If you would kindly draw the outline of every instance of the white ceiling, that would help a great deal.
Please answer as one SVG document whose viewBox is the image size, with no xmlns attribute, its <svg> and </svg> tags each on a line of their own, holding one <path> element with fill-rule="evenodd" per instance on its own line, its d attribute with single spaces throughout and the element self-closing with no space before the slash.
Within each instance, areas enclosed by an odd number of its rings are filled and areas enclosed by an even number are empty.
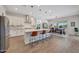
<svg viewBox="0 0 79 59">
<path fill-rule="evenodd" d="M 74 15 L 79 14 L 79 5 L 44 5 L 36 6 L 38 5 L 33 5 L 33 7 L 30 5 L 6 5 L 4 6 L 6 10 L 7 11 L 13 13 L 25 15 L 31 15 L 35 17 L 37 19 L 50 19 L 58 17 L 62 17 Z"/>
</svg>

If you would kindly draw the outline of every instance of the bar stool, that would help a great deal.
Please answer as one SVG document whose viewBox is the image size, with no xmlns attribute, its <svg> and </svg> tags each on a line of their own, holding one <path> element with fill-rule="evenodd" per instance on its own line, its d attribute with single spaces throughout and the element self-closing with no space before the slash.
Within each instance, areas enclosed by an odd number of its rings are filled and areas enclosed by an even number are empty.
<svg viewBox="0 0 79 59">
<path fill-rule="evenodd" d="M 39 31 L 38 37 L 39 41 L 42 40 L 42 33 L 41 35 L 42 31 Z"/>
<path fill-rule="evenodd" d="M 38 38 L 37 33 L 38 35 L 37 31 L 33 31 L 30 38 L 31 47 L 33 47 L 33 43 L 38 40 Z"/>
<path fill-rule="evenodd" d="M 51 39 L 50 38 L 52 35 L 52 33 L 50 29 L 46 34 L 47 39 Z"/>
<path fill-rule="evenodd" d="M 51 38 L 52 34 L 51 30 L 50 32 L 49 30 L 49 38 Z"/>
<path fill-rule="evenodd" d="M 43 35 L 43 39 L 47 38 L 46 37 L 46 31 L 44 29 L 42 33 Z"/>
<path fill-rule="evenodd" d="M 44 40 L 46 37 L 45 33 L 46 35 L 46 31 L 44 29 L 41 34 L 42 34 L 42 40 Z M 41 41 L 43 42 L 45 41 Z"/>
<path fill-rule="evenodd" d="M 47 31 L 46 36 L 47 39 L 49 36 L 49 31 Z"/>
</svg>

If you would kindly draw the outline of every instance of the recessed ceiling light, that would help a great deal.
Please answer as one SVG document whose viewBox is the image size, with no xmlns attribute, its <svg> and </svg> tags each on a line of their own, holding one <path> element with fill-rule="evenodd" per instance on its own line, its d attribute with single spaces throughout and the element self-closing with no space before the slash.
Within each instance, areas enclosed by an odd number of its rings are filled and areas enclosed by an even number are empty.
<svg viewBox="0 0 79 59">
<path fill-rule="evenodd" d="M 31 15 L 34 13 L 30 12 L 30 16 Z"/>
<path fill-rule="evenodd" d="M 18 8 L 15 8 L 15 10 L 18 10 Z"/>
<path fill-rule="evenodd" d="M 40 6 L 39 4 L 38 7 Z"/>
<path fill-rule="evenodd" d="M 53 10 L 49 10 L 49 13 L 53 12 L 51 11 Z"/>
<path fill-rule="evenodd" d="M 38 5 L 38 9 L 40 6 L 41 5 Z"/>
</svg>

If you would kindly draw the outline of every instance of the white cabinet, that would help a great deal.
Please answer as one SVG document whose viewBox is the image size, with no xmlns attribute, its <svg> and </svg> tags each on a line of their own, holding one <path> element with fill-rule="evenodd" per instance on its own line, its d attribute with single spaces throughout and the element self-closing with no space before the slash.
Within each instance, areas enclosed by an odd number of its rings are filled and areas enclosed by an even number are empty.
<svg viewBox="0 0 79 59">
<path fill-rule="evenodd" d="M 0 6 L 0 15 L 4 15 L 5 17 L 5 10 L 3 6 Z"/>
<path fill-rule="evenodd" d="M 10 37 L 18 36 L 23 35 L 24 35 L 24 20 L 26 19 L 25 16 L 17 15 L 13 14 L 15 15 L 11 14 L 7 14 L 8 19 L 9 17 L 9 21 L 10 25 L 9 23 L 10 27 Z"/>
</svg>

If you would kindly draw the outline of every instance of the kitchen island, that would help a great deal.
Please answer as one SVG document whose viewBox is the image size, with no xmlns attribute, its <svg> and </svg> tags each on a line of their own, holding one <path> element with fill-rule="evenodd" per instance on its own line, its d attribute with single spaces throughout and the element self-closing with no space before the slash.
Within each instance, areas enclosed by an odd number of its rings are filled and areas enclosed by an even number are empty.
<svg viewBox="0 0 79 59">
<path fill-rule="evenodd" d="M 24 36 L 24 40 L 25 44 L 27 44 L 32 43 L 28 40 L 30 40 L 32 36 L 31 35 L 33 31 L 35 31 L 39 34 L 37 34 L 37 38 L 35 41 L 36 41 L 40 40 L 38 38 L 40 36 L 40 32 L 44 31 L 43 30 L 47 32 L 51 31 L 49 30 L 51 29 L 27 29 L 26 31 L 25 29 Z M 42 39 L 41 38 L 41 40 L 42 40 Z M 33 42 L 34 42 L 34 41 L 33 41 Z"/>
</svg>

